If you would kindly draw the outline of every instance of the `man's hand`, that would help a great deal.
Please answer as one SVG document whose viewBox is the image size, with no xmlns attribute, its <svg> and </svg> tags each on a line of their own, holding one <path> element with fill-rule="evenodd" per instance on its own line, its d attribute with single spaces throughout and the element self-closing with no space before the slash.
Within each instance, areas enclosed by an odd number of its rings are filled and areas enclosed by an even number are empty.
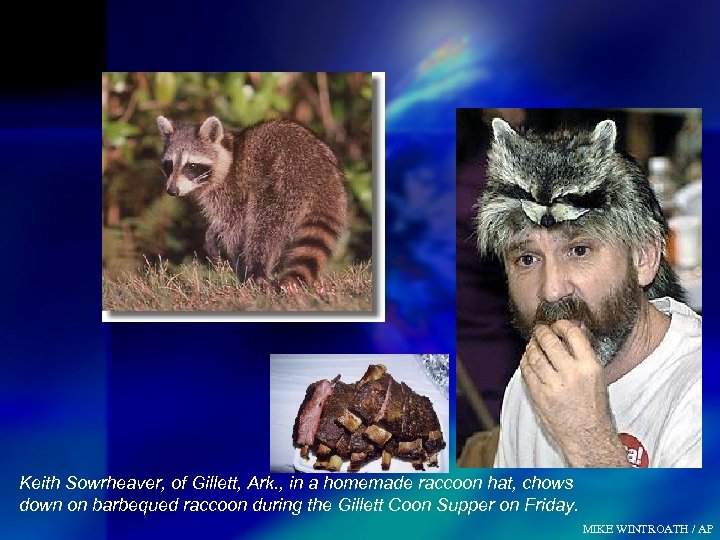
<svg viewBox="0 0 720 540">
<path fill-rule="evenodd" d="M 604 373 L 588 338 L 577 323 L 560 319 L 550 326 L 538 325 L 535 329 L 520 363 L 521 372 L 538 417 L 548 432 L 560 447 L 570 467 L 628 467 L 627 454 L 618 437 L 611 416 Z"/>
</svg>

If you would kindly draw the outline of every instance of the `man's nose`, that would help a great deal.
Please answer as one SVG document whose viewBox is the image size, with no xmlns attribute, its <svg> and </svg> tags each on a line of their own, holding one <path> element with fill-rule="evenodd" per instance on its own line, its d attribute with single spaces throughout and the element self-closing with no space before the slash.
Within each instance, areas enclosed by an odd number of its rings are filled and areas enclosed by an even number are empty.
<svg viewBox="0 0 720 540">
<path fill-rule="evenodd" d="M 546 260 L 543 266 L 543 285 L 542 289 L 543 299 L 549 302 L 555 302 L 568 296 L 572 295 L 573 291 L 571 281 L 569 276 L 560 264 L 552 260 Z"/>
</svg>

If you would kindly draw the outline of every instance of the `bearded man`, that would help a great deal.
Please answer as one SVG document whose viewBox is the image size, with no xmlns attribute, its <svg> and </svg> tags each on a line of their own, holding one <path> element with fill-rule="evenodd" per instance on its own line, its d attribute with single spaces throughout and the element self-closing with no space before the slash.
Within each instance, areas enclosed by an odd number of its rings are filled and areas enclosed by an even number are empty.
<svg viewBox="0 0 720 540">
<path fill-rule="evenodd" d="M 495 467 L 700 467 L 702 458 L 701 402 L 701 318 L 682 302 L 683 292 L 664 254 L 667 224 L 654 193 L 635 161 L 615 151 L 616 126 L 610 119 L 599 123 L 593 131 L 561 132 L 541 136 L 517 133 L 502 119 L 493 120 L 494 141 L 488 159 L 488 186 L 478 202 L 477 230 L 480 253 L 494 252 L 503 261 L 508 281 L 512 322 L 528 343 L 519 365 L 506 390 L 502 406 L 500 435 Z"/>
</svg>

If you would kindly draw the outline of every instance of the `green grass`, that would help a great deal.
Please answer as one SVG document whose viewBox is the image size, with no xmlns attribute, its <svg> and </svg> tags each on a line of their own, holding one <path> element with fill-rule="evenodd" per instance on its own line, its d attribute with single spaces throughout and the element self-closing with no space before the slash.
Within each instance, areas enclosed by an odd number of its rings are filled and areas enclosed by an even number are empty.
<svg viewBox="0 0 720 540">
<path fill-rule="evenodd" d="M 372 311 L 372 277 L 370 263 L 360 263 L 323 275 L 313 289 L 302 287 L 291 293 L 277 290 L 273 287 L 252 282 L 240 283 L 228 263 L 206 266 L 195 260 L 172 271 L 165 260 L 154 264 L 147 261 L 145 267 L 136 273 L 124 272 L 113 274 L 104 271 L 102 283 L 103 310 L 118 312 L 138 311 L 143 312 L 166 312 L 189 311 L 207 312 L 226 311 L 236 312 L 241 311 L 263 312 L 294 311 L 325 312 Z"/>
</svg>

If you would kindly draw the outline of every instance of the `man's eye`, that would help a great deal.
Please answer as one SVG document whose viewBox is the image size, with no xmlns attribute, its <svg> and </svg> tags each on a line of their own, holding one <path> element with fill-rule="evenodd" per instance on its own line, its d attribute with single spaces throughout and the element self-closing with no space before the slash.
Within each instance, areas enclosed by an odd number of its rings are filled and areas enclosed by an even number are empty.
<svg viewBox="0 0 720 540">
<path fill-rule="evenodd" d="M 571 254 L 574 256 L 579 257 L 583 257 L 588 254 L 587 253 L 589 248 L 586 246 L 576 246 L 571 249 Z"/>
<path fill-rule="evenodd" d="M 169 160 L 165 160 L 163 163 L 163 169 L 166 175 L 170 176 L 173 170 L 173 162 Z"/>
<path fill-rule="evenodd" d="M 531 255 L 527 254 L 523 254 L 525 255 L 521 255 L 518 259 L 518 263 L 522 266 L 531 266 L 535 261 L 535 257 Z"/>
</svg>

